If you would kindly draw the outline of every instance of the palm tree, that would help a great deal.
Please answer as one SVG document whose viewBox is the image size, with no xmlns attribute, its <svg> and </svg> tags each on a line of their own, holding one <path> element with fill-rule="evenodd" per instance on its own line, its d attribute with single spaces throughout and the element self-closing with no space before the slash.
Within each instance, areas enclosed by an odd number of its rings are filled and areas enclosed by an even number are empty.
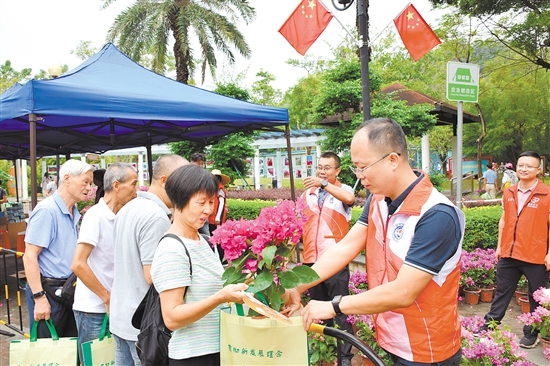
<svg viewBox="0 0 550 366">
<path fill-rule="evenodd" d="M 124 52 L 138 63 L 144 54 L 152 55 L 152 70 L 158 73 L 164 74 L 169 53 L 170 31 L 175 39 L 173 47 L 176 69 L 176 77 L 178 81 L 186 83 L 195 70 L 197 63 L 193 57 L 192 41 L 197 41 L 201 54 L 201 62 L 202 82 L 204 83 L 207 64 L 213 76 L 217 65 L 215 50 L 221 51 L 232 65 L 235 61 L 234 49 L 247 59 L 250 55 L 251 51 L 243 36 L 234 24 L 241 19 L 247 24 L 255 18 L 255 10 L 249 5 L 247 0 L 137 0 L 134 4 L 118 15 L 108 33 L 108 40 L 113 42 Z M 116 0 L 104 0 L 103 8 L 107 7 Z"/>
</svg>

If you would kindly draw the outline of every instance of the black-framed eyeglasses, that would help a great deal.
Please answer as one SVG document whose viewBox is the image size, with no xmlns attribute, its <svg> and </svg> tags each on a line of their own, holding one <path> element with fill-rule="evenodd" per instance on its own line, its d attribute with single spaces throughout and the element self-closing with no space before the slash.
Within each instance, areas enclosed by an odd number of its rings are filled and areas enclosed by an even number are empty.
<svg viewBox="0 0 550 366">
<path fill-rule="evenodd" d="M 327 171 L 327 172 L 333 169 L 335 169 L 335 167 L 329 166 L 317 166 L 317 171 Z"/>
<path fill-rule="evenodd" d="M 374 165 L 379 162 L 386 158 L 392 154 L 396 153 L 399 157 L 402 154 L 394 152 L 390 152 L 371 164 L 366 167 L 362 168 L 358 168 L 354 166 L 349 166 L 351 170 L 354 174 L 359 175 L 364 177 L 366 176 L 365 174 L 366 170 Z"/>
</svg>

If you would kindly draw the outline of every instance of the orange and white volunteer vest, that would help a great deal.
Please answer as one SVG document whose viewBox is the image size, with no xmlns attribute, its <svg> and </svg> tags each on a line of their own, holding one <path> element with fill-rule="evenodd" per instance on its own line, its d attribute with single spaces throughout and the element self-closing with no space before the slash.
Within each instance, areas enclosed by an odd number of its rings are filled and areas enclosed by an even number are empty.
<svg viewBox="0 0 550 366">
<path fill-rule="evenodd" d="M 548 251 L 549 230 L 548 225 L 548 218 L 550 202 L 550 188 L 539 180 L 518 216 L 518 197 L 517 193 L 518 185 L 513 186 L 503 191 L 503 201 L 505 220 L 505 225 L 502 231 L 501 244 L 501 257 L 506 258 L 512 258 L 534 264 L 543 264 Z"/>
<path fill-rule="evenodd" d="M 423 363 L 441 362 L 454 355 L 461 348 L 461 327 L 458 311 L 458 294 L 460 271 L 460 261 L 462 242 L 462 238 L 460 244 L 452 258 L 447 261 L 439 273 L 435 275 L 411 306 L 381 313 L 375 316 L 376 333 L 379 344 L 387 351 L 406 360 Z M 460 222 L 462 237 L 464 233 L 464 214 L 435 189 L 425 174 L 423 179 L 415 186 L 395 213 L 386 221 L 388 209 L 383 196 L 373 196 L 369 211 L 366 248 L 366 268 L 368 275 L 370 288 L 395 280 L 410 247 L 417 223 L 427 210 L 437 204 L 445 204 L 455 208 Z"/>
<path fill-rule="evenodd" d="M 328 193 L 325 197 L 321 209 L 318 204 L 318 196 L 319 188 L 310 188 L 303 193 L 302 197 L 307 205 L 304 214 L 310 217 L 304 226 L 303 243 L 303 252 L 302 254 L 304 263 L 315 263 L 320 256 L 329 248 L 341 240 L 349 232 L 349 225 L 351 218 L 351 207 L 345 204 Z M 341 182 L 337 181 L 333 184 L 342 188 Z"/>
</svg>

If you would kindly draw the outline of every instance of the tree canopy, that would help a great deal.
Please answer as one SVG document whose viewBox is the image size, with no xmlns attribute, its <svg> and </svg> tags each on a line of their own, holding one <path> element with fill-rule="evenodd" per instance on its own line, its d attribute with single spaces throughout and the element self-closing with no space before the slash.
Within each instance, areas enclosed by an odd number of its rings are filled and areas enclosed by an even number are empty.
<svg viewBox="0 0 550 366">
<path fill-rule="evenodd" d="M 197 40 L 201 59 L 200 64 L 202 80 L 204 82 L 207 66 L 214 76 L 217 65 L 216 50 L 221 52 L 232 64 L 236 60 L 233 49 L 245 57 L 249 57 L 251 51 L 243 36 L 234 23 L 241 19 L 247 24 L 255 17 L 255 10 L 244 0 L 201 0 L 139 0 L 117 16 L 108 33 L 108 39 L 114 42 L 124 52 L 138 63 L 144 54 L 152 54 L 152 70 L 164 75 L 168 55 L 168 46 L 171 42 L 170 33 L 174 36 L 173 54 L 175 58 L 176 80 L 186 83 L 198 65 L 195 61 L 194 44 L 193 40 Z M 116 0 L 104 0 L 104 7 L 108 6 Z"/>
<path fill-rule="evenodd" d="M 458 10 L 460 14 L 475 17 L 484 25 L 494 39 L 514 52 L 514 56 L 539 66 L 545 69 L 550 69 L 550 0 L 538 0 L 534 1 L 516 0 L 430 0 L 431 3 L 437 6 L 449 5 Z"/>
</svg>

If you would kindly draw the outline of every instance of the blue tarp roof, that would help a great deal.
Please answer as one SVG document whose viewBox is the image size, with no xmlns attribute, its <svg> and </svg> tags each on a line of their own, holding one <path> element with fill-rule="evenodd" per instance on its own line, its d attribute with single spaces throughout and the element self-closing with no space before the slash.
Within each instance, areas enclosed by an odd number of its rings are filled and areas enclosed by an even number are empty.
<svg viewBox="0 0 550 366">
<path fill-rule="evenodd" d="M 188 140 L 211 142 L 235 131 L 252 130 L 273 131 L 274 127 L 288 124 L 288 109 L 263 106 L 234 99 L 181 83 L 157 74 L 139 65 L 122 53 L 113 44 L 109 43 L 95 55 L 74 69 L 52 80 L 32 80 L 23 85 L 17 84 L 0 95 L 0 158 L 7 159 L 29 157 L 29 113 L 37 114 L 37 156 L 87 152 L 102 152 L 113 149 L 160 144 L 173 141 Z"/>
</svg>

